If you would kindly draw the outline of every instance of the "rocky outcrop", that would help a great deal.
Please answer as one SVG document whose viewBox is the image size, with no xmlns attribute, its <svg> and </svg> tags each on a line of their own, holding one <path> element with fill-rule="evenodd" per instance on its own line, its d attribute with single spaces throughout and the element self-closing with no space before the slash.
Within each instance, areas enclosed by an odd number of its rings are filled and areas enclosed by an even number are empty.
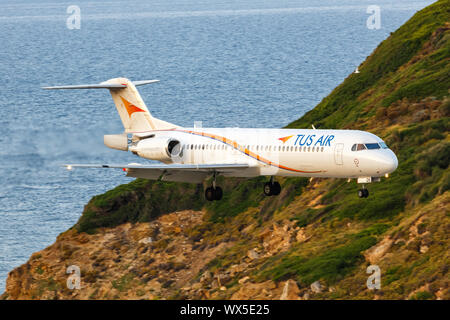
<svg viewBox="0 0 450 320">
<path fill-rule="evenodd" d="M 252 269 L 252 263 L 257 263 L 259 259 L 269 257 L 279 252 L 288 250 L 296 240 L 299 229 L 288 223 L 282 227 L 274 224 L 260 233 L 261 245 L 248 251 L 247 255 L 238 264 L 234 264 L 225 269 L 212 272 L 206 268 L 208 263 L 232 246 L 234 242 L 223 242 L 216 245 L 203 244 L 203 238 L 193 242 L 187 231 L 203 222 L 204 211 L 185 210 L 161 216 L 152 222 L 131 224 L 126 223 L 114 228 L 99 228 L 95 234 L 80 233 L 73 229 L 59 235 L 55 243 L 49 247 L 32 255 L 28 262 L 10 272 L 2 299 L 158 299 L 171 297 L 205 299 L 219 297 L 228 290 L 224 284 L 236 281 L 242 288 L 231 297 L 239 299 L 298 299 L 299 288 L 294 280 L 277 283 L 271 281 L 260 284 L 251 283 L 251 278 L 247 275 Z M 70 289 L 68 285 L 74 275 L 66 273 L 70 265 L 80 269 L 80 288 Z"/>
<path fill-rule="evenodd" d="M 220 252 L 230 245 L 225 242 L 216 246 L 196 249 L 186 235 L 186 229 L 200 223 L 204 213 L 200 211 L 192 211 L 188 210 L 165 215 L 150 223 L 124 224 L 114 228 L 102 228 L 98 233 L 91 235 L 70 230 L 60 235 L 52 246 L 34 254 L 27 263 L 12 271 L 8 277 L 4 298 L 13 299 L 113 299 L 123 298 L 132 299 L 152 299 L 170 296 L 194 280 L 200 270 Z M 66 273 L 68 266 L 80 267 L 80 289 L 69 289 L 66 284 L 71 275 Z M 197 289 L 192 287 L 187 291 L 194 296 L 202 296 L 201 285 Z M 200 281 L 205 282 L 205 276 Z"/>
<path fill-rule="evenodd" d="M 259 283 L 248 283 L 240 288 L 240 290 L 233 294 L 231 298 L 233 300 L 299 300 L 301 299 L 299 295 L 300 291 L 295 281 L 291 279 L 284 282 L 276 283 L 271 280 Z"/>
<path fill-rule="evenodd" d="M 376 264 L 389 250 L 393 244 L 393 240 L 388 237 L 386 237 L 380 242 L 366 251 L 364 255 L 367 261 L 368 261 L 372 264 Z"/>
</svg>

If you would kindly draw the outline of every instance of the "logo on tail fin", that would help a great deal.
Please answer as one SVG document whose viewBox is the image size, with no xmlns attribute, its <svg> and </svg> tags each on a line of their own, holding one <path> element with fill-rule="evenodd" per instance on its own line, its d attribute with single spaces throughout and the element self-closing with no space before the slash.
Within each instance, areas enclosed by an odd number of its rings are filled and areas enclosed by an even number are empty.
<svg viewBox="0 0 450 320">
<path fill-rule="evenodd" d="M 128 113 L 130 118 L 131 118 L 131 115 L 136 112 L 145 112 L 145 111 L 137 107 L 122 97 L 120 97 Z"/>
</svg>

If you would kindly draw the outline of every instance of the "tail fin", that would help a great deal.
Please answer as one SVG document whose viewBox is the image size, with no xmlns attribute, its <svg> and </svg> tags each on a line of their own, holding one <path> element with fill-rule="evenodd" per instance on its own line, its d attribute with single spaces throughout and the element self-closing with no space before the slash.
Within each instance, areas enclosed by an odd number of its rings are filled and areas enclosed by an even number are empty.
<svg viewBox="0 0 450 320">
<path fill-rule="evenodd" d="M 102 88 L 109 89 L 110 92 L 126 132 L 129 133 L 147 131 L 153 130 L 170 129 L 176 128 L 177 126 L 159 119 L 152 117 L 135 86 L 138 86 L 157 82 L 160 80 L 151 80 L 137 81 L 133 82 L 125 78 L 114 78 L 99 84 L 89 85 L 75 85 L 67 86 L 45 87 L 42 89 L 97 89 Z"/>
</svg>

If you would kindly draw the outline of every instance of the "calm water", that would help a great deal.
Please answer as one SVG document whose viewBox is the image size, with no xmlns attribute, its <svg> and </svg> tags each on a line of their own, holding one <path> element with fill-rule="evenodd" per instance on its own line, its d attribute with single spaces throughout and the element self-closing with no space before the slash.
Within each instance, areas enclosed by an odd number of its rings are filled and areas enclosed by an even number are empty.
<svg viewBox="0 0 450 320">
<path fill-rule="evenodd" d="M 260 1 L 181 0 L 169 1 L 61 1 L 55 2 L 1 0 L 0 8 L 0 186 L 0 292 L 3 291 L 8 272 L 26 261 L 31 254 L 53 243 L 57 235 L 66 230 L 78 220 L 84 206 L 91 197 L 130 180 L 120 172 L 105 170 L 79 170 L 68 172 L 58 166 L 66 162 L 135 162 L 137 158 L 124 152 L 109 150 L 102 144 L 103 134 L 122 132 L 123 128 L 107 91 L 43 91 L 39 86 L 63 84 L 95 83 L 119 76 L 137 80 L 158 78 L 161 83 L 139 88 L 153 115 L 177 124 L 191 126 L 195 120 L 202 120 L 204 126 L 281 127 L 296 119 L 313 107 L 363 61 L 379 43 L 415 13 L 433 1 L 386 0 Z M 366 27 L 367 7 L 375 2 L 381 9 L 381 30 L 370 30 Z M 81 8 L 81 30 L 66 29 L 67 7 L 76 4 Z"/>
</svg>

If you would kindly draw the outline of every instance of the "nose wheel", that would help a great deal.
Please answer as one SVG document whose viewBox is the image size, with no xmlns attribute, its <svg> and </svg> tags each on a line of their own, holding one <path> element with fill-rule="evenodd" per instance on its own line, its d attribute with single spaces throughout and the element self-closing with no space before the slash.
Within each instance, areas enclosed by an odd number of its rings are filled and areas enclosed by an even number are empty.
<svg viewBox="0 0 450 320">
<path fill-rule="evenodd" d="M 275 181 L 273 181 L 273 177 L 272 176 L 270 182 L 265 182 L 263 190 L 265 195 L 268 196 L 279 195 L 281 191 L 281 187 L 279 183 Z"/>
<path fill-rule="evenodd" d="M 361 188 L 363 189 L 359 189 L 358 192 L 358 197 L 361 198 L 367 198 L 369 195 L 369 191 L 365 188 Z"/>
</svg>

